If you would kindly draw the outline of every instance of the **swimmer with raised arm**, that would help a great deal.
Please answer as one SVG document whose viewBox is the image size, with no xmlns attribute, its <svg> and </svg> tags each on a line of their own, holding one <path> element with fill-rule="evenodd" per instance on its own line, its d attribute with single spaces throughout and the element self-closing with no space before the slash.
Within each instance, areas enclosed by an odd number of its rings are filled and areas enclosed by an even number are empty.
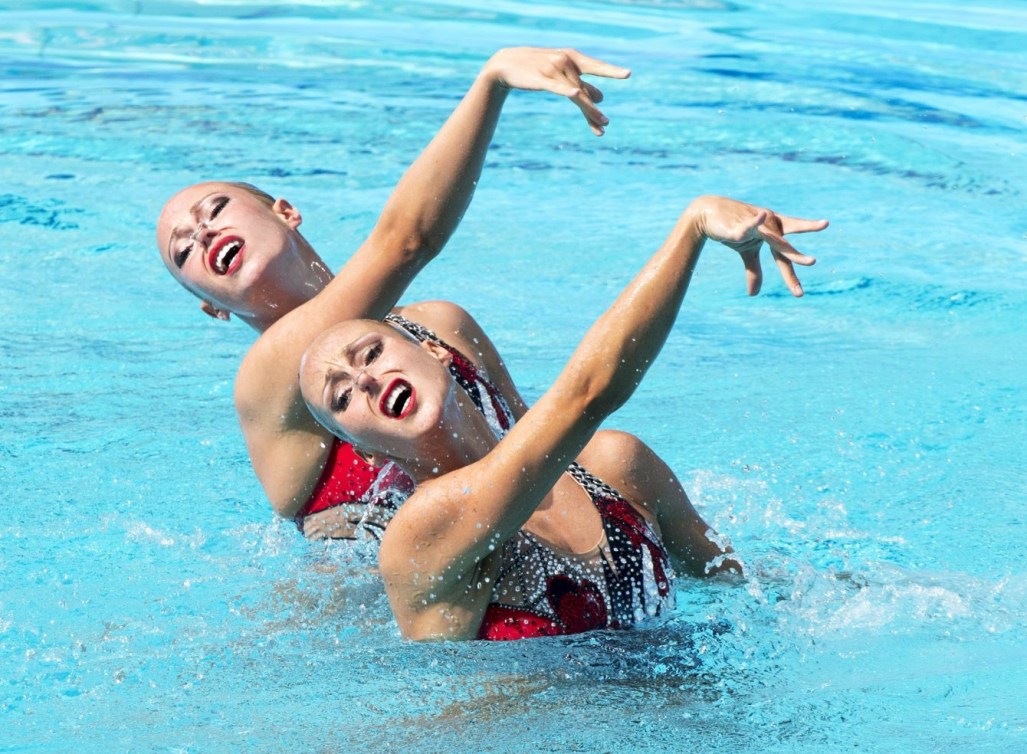
<svg viewBox="0 0 1027 754">
<path fill-rule="evenodd" d="M 307 536 L 351 536 L 357 519 L 367 519 L 367 493 L 378 474 L 311 418 L 301 398 L 296 379 L 303 348 L 329 325 L 355 317 L 381 318 L 388 314 L 412 279 L 445 245 L 471 200 L 501 110 L 510 89 L 546 91 L 571 99 L 596 135 L 602 135 L 608 120 L 596 106 L 603 94 L 580 77 L 584 74 L 626 79 L 630 72 L 569 49 L 513 48 L 500 51 L 490 59 L 451 116 L 397 185 L 370 235 L 335 277 L 298 230 L 302 220 L 298 209 L 247 184 L 218 182 L 196 184 L 178 193 L 165 205 L 158 221 L 157 240 L 161 256 L 172 275 L 201 300 L 201 309 L 210 316 L 228 320 L 231 314 L 247 323 L 260 335 L 241 364 L 235 384 L 235 402 L 253 467 L 275 511 L 285 517 L 302 517 Z M 474 353 L 516 416 L 525 409 L 497 353 L 473 319 L 455 304 L 434 302 L 400 308 L 397 313 L 446 337 L 477 345 Z M 393 510 L 389 506 L 373 519 L 382 528 Z M 333 508 L 341 503 L 352 503 L 358 510 Z"/>
<path fill-rule="evenodd" d="M 551 388 L 501 437 L 449 375 L 450 352 L 410 338 L 388 324 L 355 320 L 334 326 L 312 344 L 305 354 L 299 382 L 312 414 L 374 464 L 392 460 L 413 478 L 418 486 L 384 532 L 378 560 L 392 610 L 404 636 L 415 639 L 504 639 L 574 633 L 590 629 L 624 627 L 662 610 L 671 593 L 671 563 L 695 576 L 742 568 L 694 510 L 670 469 L 634 435 L 596 429 L 631 396 L 669 334 L 706 239 L 718 240 L 742 254 L 751 294 L 758 291 L 761 278 L 758 250 L 767 242 L 791 292 L 803 295 L 792 264 L 814 264 L 785 240 L 783 234 L 822 230 L 828 223 L 792 218 L 729 199 L 702 196 L 687 208 L 666 241 L 588 332 Z"/>
</svg>

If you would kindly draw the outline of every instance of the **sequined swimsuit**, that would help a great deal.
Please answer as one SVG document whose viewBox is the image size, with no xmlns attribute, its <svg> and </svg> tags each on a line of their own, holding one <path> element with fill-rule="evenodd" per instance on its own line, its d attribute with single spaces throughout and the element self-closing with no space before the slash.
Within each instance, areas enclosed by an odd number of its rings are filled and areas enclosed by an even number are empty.
<svg viewBox="0 0 1027 754">
<path fill-rule="evenodd" d="M 522 529 L 503 545 L 501 566 L 477 636 L 485 640 L 504 640 L 570 634 L 601 628 L 625 628 L 645 618 L 659 614 L 672 602 L 671 573 L 667 551 L 648 521 L 613 488 L 573 462 L 567 472 L 587 492 L 601 517 L 604 535 L 594 550 L 579 554 L 563 552 L 551 546 L 532 533 Z M 497 439 L 512 427 L 515 418 L 501 394 L 472 362 L 425 327 L 391 314 L 385 319 L 420 340 L 439 343 L 453 354 L 450 373 L 486 417 Z M 399 468 L 389 464 L 380 471 L 363 464 L 370 472 L 362 494 L 335 502 L 352 506 L 362 529 L 377 537 L 412 490 L 414 483 Z M 332 485 L 352 484 L 360 465 L 344 461 L 326 469 L 322 490 Z M 332 458 L 346 458 L 336 447 L 349 447 L 337 439 Z"/>
<path fill-rule="evenodd" d="M 523 528 L 503 545 L 500 569 L 477 636 L 482 639 L 502 640 L 570 634 L 601 628 L 624 628 L 660 613 L 672 603 L 672 572 L 667 551 L 649 522 L 615 489 L 573 462 L 566 472 L 588 493 L 602 520 L 603 534 L 597 548 L 582 554 L 561 552 Z M 498 439 L 513 425 L 513 418 L 502 396 L 475 366 L 450 347 L 446 346 L 455 357 L 451 372 L 487 419 Z M 422 326 L 396 319 L 398 323 L 420 340 L 440 340 Z"/>
<path fill-rule="evenodd" d="M 478 635 L 479 639 L 504 640 L 571 634 L 606 628 L 625 628 L 646 618 L 661 614 L 672 602 L 672 574 L 667 551 L 647 520 L 613 488 L 573 462 L 567 472 L 588 493 L 602 520 L 603 536 L 598 546 L 589 552 L 578 554 L 559 551 L 523 529 L 503 545 L 500 569 Z"/>
<path fill-rule="evenodd" d="M 334 507 L 345 506 L 348 520 L 354 527 L 354 534 L 365 533 L 379 540 L 386 525 L 413 489 L 413 481 L 398 467 L 390 463 L 380 468 L 369 465 L 355 454 L 350 444 L 336 438 L 332 444 L 324 470 L 307 503 L 295 520 L 300 528 L 304 517 Z M 446 348 L 453 356 L 449 369 L 454 378 L 486 417 L 497 434 L 504 432 L 513 425 L 513 416 L 504 398 L 475 365 L 461 353 L 434 334 L 431 330 L 398 315 L 389 314 L 385 321 L 404 330 L 420 341 L 432 341 Z"/>
</svg>

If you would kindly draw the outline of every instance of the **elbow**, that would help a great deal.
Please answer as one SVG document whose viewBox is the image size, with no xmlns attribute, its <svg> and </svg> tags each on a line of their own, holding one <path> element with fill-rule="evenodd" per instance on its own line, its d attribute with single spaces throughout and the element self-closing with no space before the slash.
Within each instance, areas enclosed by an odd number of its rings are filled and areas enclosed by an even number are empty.
<svg viewBox="0 0 1027 754">
<path fill-rule="evenodd" d="M 276 486 L 275 480 L 263 477 L 257 472 L 257 477 L 264 489 L 265 495 L 274 514 L 283 519 L 292 520 L 301 519 L 309 497 L 301 499 L 299 497 L 302 492 L 290 487 L 283 489 L 280 484 Z"/>
<path fill-rule="evenodd" d="M 574 380 L 575 385 L 569 392 L 577 398 L 581 415 L 592 418 L 597 422 L 601 422 L 623 406 L 634 389 L 624 389 L 624 385 L 605 370 L 581 370 Z"/>
<path fill-rule="evenodd" d="M 383 241 L 382 248 L 395 258 L 398 264 L 405 266 L 421 267 L 438 255 L 442 248 L 434 248 L 423 235 L 415 232 L 392 232 Z"/>
<path fill-rule="evenodd" d="M 626 401 L 626 397 L 621 397 L 609 392 L 605 392 L 586 401 L 586 406 L 582 414 L 591 417 L 600 423 L 613 414 L 623 406 Z"/>
<path fill-rule="evenodd" d="M 440 253 L 445 244 L 446 239 L 435 237 L 421 228 L 406 222 L 399 221 L 395 218 L 390 219 L 382 218 L 374 232 L 376 246 L 395 259 L 399 265 L 421 267 L 430 261 Z"/>
</svg>

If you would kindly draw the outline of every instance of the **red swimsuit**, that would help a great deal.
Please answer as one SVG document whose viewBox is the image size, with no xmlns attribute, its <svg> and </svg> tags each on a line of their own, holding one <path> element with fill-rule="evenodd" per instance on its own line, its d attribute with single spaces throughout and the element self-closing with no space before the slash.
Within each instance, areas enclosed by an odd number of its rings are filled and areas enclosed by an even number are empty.
<svg viewBox="0 0 1027 754">
<path fill-rule="evenodd" d="M 503 545 L 501 564 L 478 635 L 479 639 L 502 640 L 573 634 L 596 629 L 626 628 L 646 618 L 661 614 L 672 602 L 672 573 L 666 549 L 647 520 L 614 489 L 573 462 L 566 471 L 589 495 L 600 514 L 603 526 L 603 536 L 596 547 L 585 553 L 562 552 L 522 529 Z"/>
<path fill-rule="evenodd" d="M 503 640 L 572 634 L 595 629 L 625 628 L 645 618 L 660 614 L 672 600 L 672 574 L 666 549 L 647 520 L 615 490 L 574 462 L 567 471 L 589 495 L 602 518 L 603 536 L 595 548 L 585 553 L 562 553 L 533 534 L 522 529 L 503 545 L 501 566 L 478 635 L 480 639 Z M 336 439 L 321 479 L 300 517 L 341 504 L 355 508 L 350 521 L 379 539 L 382 530 L 414 487 L 409 477 L 393 464 L 379 470 L 364 463 L 346 443 Z M 421 325 L 391 314 L 385 320 L 404 329 L 420 341 L 429 340 L 439 343 L 453 354 L 450 372 L 489 421 L 498 438 L 513 425 L 513 415 L 503 397 L 472 362 Z"/>
<path fill-rule="evenodd" d="M 338 506 L 348 506 L 352 509 L 348 517 L 351 524 L 379 539 L 385 526 L 414 487 L 413 481 L 393 463 L 382 467 L 371 466 L 358 457 L 349 443 L 333 437 L 333 443 L 322 474 L 309 500 L 295 519 L 301 529 L 303 517 Z M 500 393 L 465 356 L 424 327 L 397 315 L 388 315 L 385 321 L 402 328 L 420 341 L 430 340 L 444 346 L 453 356 L 449 371 L 495 428 L 505 432 L 513 423 L 512 413 Z"/>
<path fill-rule="evenodd" d="M 502 640 L 571 634 L 602 628 L 626 628 L 639 621 L 662 613 L 672 602 L 672 574 L 667 551 L 650 523 L 618 492 L 574 462 L 566 471 L 589 495 L 602 518 L 603 536 L 595 548 L 585 553 L 560 552 L 530 532 L 521 530 L 503 545 L 501 566 L 477 637 L 485 640 Z M 455 357 L 450 371 L 488 420 L 498 438 L 513 425 L 513 417 L 503 398 L 482 373 L 458 352 L 443 343 Z M 393 320 L 421 340 L 429 339 L 440 342 L 431 332 L 409 321 Z"/>
</svg>

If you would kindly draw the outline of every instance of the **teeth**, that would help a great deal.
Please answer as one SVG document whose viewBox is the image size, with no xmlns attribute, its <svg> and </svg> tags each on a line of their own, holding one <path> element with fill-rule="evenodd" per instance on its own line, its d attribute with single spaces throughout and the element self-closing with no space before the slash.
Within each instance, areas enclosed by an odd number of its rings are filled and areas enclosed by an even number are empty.
<svg viewBox="0 0 1027 754">
<path fill-rule="evenodd" d="M 224 245 L 219 251 L 216 261 L 216 266 L 219 272 L 224 273 L 228 268 L 231 261 L 241 248 L 242 244 L 242 240 L 235 240 Z"/>
<path fill-rule="evenodd" d="M 387 396 L 386 407 L 389 414 L 394 417 L 398 416 L 400 412 L 400 404 L 405 402 L 408 392 L 405 385 L 400 384 Z"/>
</svg>

